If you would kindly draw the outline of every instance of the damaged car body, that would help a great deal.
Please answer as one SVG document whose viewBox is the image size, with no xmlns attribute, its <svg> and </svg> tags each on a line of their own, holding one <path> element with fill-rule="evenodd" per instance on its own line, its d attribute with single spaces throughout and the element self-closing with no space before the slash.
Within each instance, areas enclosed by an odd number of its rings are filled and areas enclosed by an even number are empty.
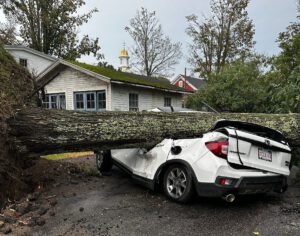
<svg viewBox="0 0 300 236">
<path fill-rule="evenodd" d="M 245 122 L 225 120 L 220 120 L 206 133 L 201 138 L 183 139 L 166 139 L 149 150 L 143 148 L 121 149 L 101 152 L 96 155 L 97 168 L 102 171 L 109 171 L 113 164 L 121 168 L 131 175 L 134 180 L 153 190 L 161 186 L 167 197 L 178 202 L 188 202 L 195 192 L 198 196 L 211 197 L 220 197 L 229 202 L 233 202 L 238 195 L 264 193 L 272 191 L 283 192 L 287 189 L 287 177 L 290 173 L 291 159 L 291 149 L 282 134 L 278 131 L 259 125 Z"/>
</svg>

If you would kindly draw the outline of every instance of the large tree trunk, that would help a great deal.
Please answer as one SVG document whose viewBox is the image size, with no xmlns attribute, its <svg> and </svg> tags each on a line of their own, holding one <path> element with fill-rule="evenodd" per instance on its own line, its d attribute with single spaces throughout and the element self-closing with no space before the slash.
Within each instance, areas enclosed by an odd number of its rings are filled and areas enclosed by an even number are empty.
<svg viewBox="0 0 300 236">
<path fill-rule="evenodd" d="M 15 144 L 17 151 L 26 154 L 44 154 L 57 153 L 69 151 L 79 151 L 135 147 L 151 147 L 166 138 L 181 138 L 198 137 L 205 132 L 219 119 L 226 119 L 246 121 L 263 125 L 279 130 L 284 134 L 292 146 L 300 146 L 300 114 L 283 114 L 279 115 L 269 114 L 224 114 L 202 113 L 176 113 L 130 112 L 86 112 L 54 110 L 50 110 L 28 107 L 16 111 L 13 117 L 9 120 L 10 130 L 10 142 Z"/>
</svg>

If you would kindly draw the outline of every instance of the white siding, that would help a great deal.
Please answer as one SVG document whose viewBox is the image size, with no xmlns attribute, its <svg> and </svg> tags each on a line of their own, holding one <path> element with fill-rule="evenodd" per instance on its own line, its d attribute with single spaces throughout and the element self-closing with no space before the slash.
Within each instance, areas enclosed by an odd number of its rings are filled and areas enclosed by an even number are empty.
<svg viewBox="0 0 300 236">
<path fill-rule="evenodd" d="M 66 68 L 53 80 L 45 86 L 45 93 L 51 94 L 56 93 L 65 93 L 66 97 L 66 110 L 74 110 L 74 92 L 87 91 L 91 91 L 106 90 L 106 110 L 111 110 L 111 93 L 110 84 L 109 84 L 98 79 L 71 68 Z"/>
<path fill-rule="evenodd" d="M 44 58 L 22 50 L 8 50 L 14 57 L 18 64 L 20 59 L 27 59 L 27 67 L 30 73 L 31 71 L 32 75 L 36 77 L 37 76 L 52 64 L 54 63 L 54 61 Z"/>
<path fill-rule="evenodd" d="M 153 89 L 142 88 L 138 87 L 118 84 L 111 84 L 112 92 L 111 91 L 112 99 L 111 97 L 112 104 L 112 111 L 129 111 L 129 93 L 135 93 L 139 94 L 139 111 L 152 109 L 158 107 L 164 107 L 164 97 L 171 97 L 172 106 L 177 107 L 182 107 L 182 95 L 177 93 L 166 92 Z"/>
</svg>

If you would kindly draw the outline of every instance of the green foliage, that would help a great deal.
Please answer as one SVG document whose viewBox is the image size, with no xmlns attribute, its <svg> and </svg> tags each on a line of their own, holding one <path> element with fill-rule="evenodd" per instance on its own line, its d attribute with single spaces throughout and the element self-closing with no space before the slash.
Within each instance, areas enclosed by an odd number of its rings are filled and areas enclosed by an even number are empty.
<svg viewBox="0 0 300 236">
<path fill-rule="evenodd" d="M 133 65 L 141 74 L 149 76 L 165 76 L 169 75 L 170 70 L 172 70 L 174 65 L 178 64 L 178 62 L 182 55 L 181 48 L 181 43 L 172 43 L 169 37 L 165 36 L 162 31 L 162 28 L 157 19 L 154 12 L 149 12 L 146 8 L 141 8 L 141 10 L 137 12 L 136 16 L 130 20 L 130 26 L 125 27 L 125 29 L 131 36 L 135 43 L 132 53 L 133 61 Z"/>
<path fill-rule="evenodd" d="M 4 132 L 5 134 L 5 126 L 4 122 L 10 115 L 12 111 L 13 105 L 23 105 L 27 100 L 28 96 L 32 93 L 34 84 L 33 83 L 33 79 L 29 73 L 24 67 L 20 66 L 8 52 L 4 50 L 2 43 L 0 41 L 0 138 Z"/>
<path fill-rule="evenodd" d="M 20 42 L 17 38 L 17 34 L 15 22 L 11 19 L 6 19 L 8 20 L 7 23 L 4 23 L 0 22 L 0 42 L 1 42 L 5 45 L 12 45 L 19 44 Z"/>
<path fill-rule="evenodd" d="M 164 77 L 156 77 L 157 79 L 165 83 L 167 83 L 171 84 L 169 79 L 168 79 Z"/>
<path fill-rule="evenodd" d="M 160 88 L 183 91 L 184 89 L 172 85 L 165 82 L 164 81 L 160 82 L 159 79 L 151 78 L 134 74 L 117 71 L 107 68 L 96 66 L 86 64 L 72 61 L 67 61 L 81 67 L 99 74 L 110 78 L 114 80 L 118 80 L 126 82 L 144 85 L 147 85 Z"/>
<path fill-rule="evenodd" d="M 192 108 L 199 109 L 202 107 L 200 101 L 204 101 L 215 108 L 220 111 L 241 112 L 287 113 L 300 113 L 300 19 L 299 15 L 297 21 L 288 26 L 286 32 L 281 32 L 277 41 L 282 51 L 279 55 L 267 60 L 244 58 L 235 63 L 230 60 L 220 64 L 218 59 L 212 63 L 206 61 L 204 65 L 210 65 L 209 71 L 203 66 L 202 68 L 206 70 L 206 76 L 209 80 L 207 85 L 197 94 L 188 98 L 187 105 Z M 202 31 L 206 34 L 204 26 L 208 29 L 208 26 L 196 22 L 194 18 L 190 18 L 190 21 L 198 25 Z M 190 26 L 191 33 L 196 37 L 197 34 L 196 29 Z M 213 42 L 219 38 L 215 33 L 210 36 Z M 201 60 L 210 58 L 209 54 L 204 54 Z M 203 48 L 207 49 L 209 47 L 204 47 L 208 41 L 201 41 Z M 211 55 L 217 55 L 218 50 L 214 51 Z M 202 35 L 199 40 L 207 39 Z M 248 1 L 242 1 L 245 7 Z M 217 2 L 219 7 L 223 5 L 219 2 Z M 230 0 L 226 2 L 233 4 Z M 216 5 L 216 0 L 212 2 Z M 300 1 L 298 10 L 300 11 Z M 213 21 L 209 22 L 213 25 Z M 222 9 L 221 13 L 226 8 Z"/>
<path fill-rule="evenodd" d="M 84 173 L 90 176 L 96 177 L 100 177 L 102 176 L 99 170 L 86 165 L 80 165 L 78 166 L 81 171 L 86 172 Z"/>
<path fill-rule="evenodd" d="M 99 67 L 108 68 L 112 70 L 116 70 L 113 65 L 109 64 L 107 64 L 109 63 L 105 61 L 102 61 L 98 62 L 98 65 Z"/>
<path fill-rule="evenodd" d="M 197 94 L 188 97 L 186 104 L 189 108 L 200 110 L 202 107 L 201 101 L 204 101 L 217 110 L 221 112 L 264 112 L 267 104 L 267 90 L 265 89 L 266 85 L 263 79 L 263 75 L 261 67 L 262 65 L 261 59 L 257 58 L 247 62 L 239 61 L 231 65 L 227 65 L 221 68 L 219 73 L 213 73 L 207 83 Z"/>
<path fill-rule="evenodd" d="M 198 21 L 198 17 L 194 15 L 187 16 L 187 18 L 189 25 L 186 31 L 191 38 L 192 42 L 190 46 L 191 55 L 189 59 L 190 64 L 194 67 L 195 72 L 199 72 L 201 77 L 208 79 L 211 73 L 214 72 L 219 71 L 222 66 L 232 63 L 239 59 L 247 58 L 250 54 L 255 43 L 253 40 L 254 32 L 254 24 L 249 18 L 246 9 L 249 3 L 249 0 L 226 0 L 222 1 L 218 0 L 211 0 L 211 6 L 212 16 L 209 18 L 205 18 L 203 22 Z"/>
<path fill-rule="evenodd" d="M 57 56 L 61 58 L 74 60 L 82 55 L 88 55 L 92 52 L 95 56 L 100 49 L 98 42 L 98 38 L 94 40 L 90 39 L 86 34 L 80 41 L 77 37 L 78 27 L 88 22 L 94 12 L 97 12 L 97 8 L 92 10 L 86 14 L 80 15 L 77 14 L 78 9 L 85 4 L 85 0 L 33 0 L 29 1 L 19 0 L 0 0 L 0 5 L 3 9 L 6 16 L 13 18 L 20 26 L 20 36 L 24 39 L 24 43 L 28 44 L 32 48 L 45 53 Z"/>
<path fill-rule="evenodd" d="M 292 112 L 295 113 L 300 113 L 300 20 L 300 16 L 298 16 L 298 21 L 293 23 L 287 28 L 286 32 L 280 33 L 278 40 L 279 46 L 282 50 L 280 54 L 272 59 L 270 63 L 271 65 L 271 70 L 267 73 L 266 78 L 269 84 L 268 90 L 269 90 L 268 96 L 270 103 L 269 112 L 282 113 Z M 300 2 L 299 4 L 299 13 L 300 11 Z"/>
</svg>

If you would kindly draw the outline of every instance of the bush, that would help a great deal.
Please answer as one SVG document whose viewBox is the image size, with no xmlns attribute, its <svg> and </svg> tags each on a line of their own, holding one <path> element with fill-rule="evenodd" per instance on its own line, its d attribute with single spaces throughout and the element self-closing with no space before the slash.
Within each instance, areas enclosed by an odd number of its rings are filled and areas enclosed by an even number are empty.
<svg viewBox="0 0 300 236">
<path fill-rule="evenodd" d="M 213 73 L 204 87 L 196 94 L 188 97 L 186 104 L 189 108 L 200 110 L 202 106 L 201 101 L 204 101 L 217 110 L 221 112 L 243 112 L 247 113 L 256 112 L 265 112 L 267 103 L 267 92 L 265 80 L 263 78 L 263 73 L 261 67 L 262 61 L 255 59 L 251 61 L 245 62 L 240 61 L 233 64 L 224 66 L 218 73 Z"/>
</svg>

